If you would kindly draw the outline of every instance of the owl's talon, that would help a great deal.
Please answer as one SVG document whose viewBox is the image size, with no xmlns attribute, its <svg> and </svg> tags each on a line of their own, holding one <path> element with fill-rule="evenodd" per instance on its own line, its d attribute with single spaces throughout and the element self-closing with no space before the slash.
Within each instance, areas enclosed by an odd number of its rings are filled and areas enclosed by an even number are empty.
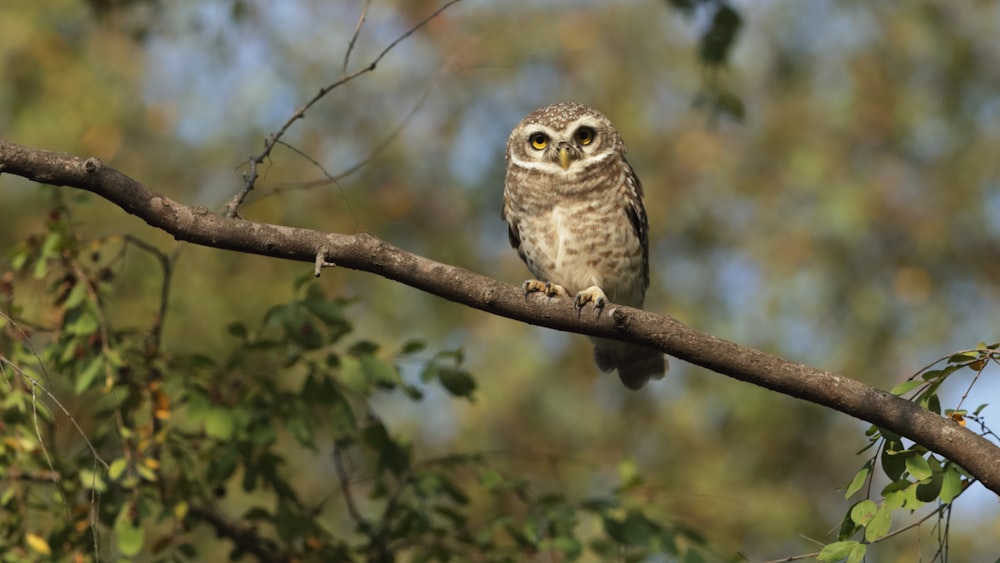
<svg viewBox="0 0 1000 563">
<path fill-rule="evenodd" d="M 592 286 L 577 293 L 574 299 L 574 304 L 578 310 L 583 308 L 588 302 L 592 302 L 597 310 L 601 310 L 607 304 L 608 300 L 606 295 L 603 290 L 596 286 Z"/>
<path fill-rule="evenodd" d="M 545 282 L 538 280 L 531 279 L 525 281 L 522 285 L 526 295 L 535 292 L 540 292 L 551 298 L 557 296 L 569 298 L 569 293 L 563 286 L 549 282 Z"/>
</svg>

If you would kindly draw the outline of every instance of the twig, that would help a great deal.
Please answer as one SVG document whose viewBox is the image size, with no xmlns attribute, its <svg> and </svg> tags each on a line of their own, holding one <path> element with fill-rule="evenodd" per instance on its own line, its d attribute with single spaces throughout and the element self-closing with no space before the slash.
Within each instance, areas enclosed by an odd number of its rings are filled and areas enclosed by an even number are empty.
<svg viewBox="0 0 1000 563">
<path fill-rule="evenodd" d="M 406 127 L 425 102 L 431 90 L 430 85 L 424 91 L 417 103 L 412 107 L 408 113 L 391 132 L 378 143 L 365 157 L 343 170 L 335 174 L 328 173 L 317 161 L 291 145 L 283 144 L 311 162 L 324 174 L 325 178 L 301 182 L 279 184 L 253 200 L 258 202 L 264 199 L 281 193 L 314 188 L 331 184 L 337 184 L 345 178 L 353 174 L 370 163 L 390 145 Z"/>
<path fill-rule="evenodd" d="M 350 479 L 343 465 L 340 447 L 335 442 L 333 452 L 333 461 L 346 506 L 350 515 L 355 521 L 359 529 L 367 529 L 369 525 L 357 509 L 350 486 Z"/>
<path fill-rule="evenodd" d="M 126 243 L 145 251 L 154 257 L 161 267 L 162 278 L 159 309 L 151 329 L 150 339 L 153 345 L 154 350 L 159 350 L 161 341 L 163 327 L 167 314 L 170 296 L 173 265 L 173 258 L 169 256 L 158 248 L 134 236 L 126 234 L 124 238 Z"/>
<path fill-rule="evenodd" d="M 367 12 L 371 4 L 371 0 L 365 0 L 363 7 L 354 31 L 349 41 L 344 57 L 341 74 L 346 75 L 350 57 L 361 30 L 366 20 Z"/>
<path fill-rule="evenodd" d="M 334 89 L 353 80 L 358 77 L 374 70 L 382 59 L 394 48 L 448 8 L 462 0 L 450 0 L 444 4 L 425 18 L 400 35 L 387 46 L 366 66 L 352 73 L 343 76 L 337 80 L 323 87 L 309 100 L 294 112 L 279 129 L 265 140 L 265 146 L 261 153 L 251 157 L 248 162 L 250 169 L 246 175 L 243 188 L 236 194 L 225 207 L 224 216 L 228 218 L 234 218 L 239 207 L 253 188 L 258 177 L 257 166 L 266 160 L 278 142 L 284 135 L 294 122 L 302 118 L 309 109 Z"/>
<path fill-rule="evenodd" d="M 86 435 L 75 419 L 56 397 L 36 379 L 23 370 L 11 361 L 5 356 L 0 355 L 0 362 L 4 363 L 10 367 L 22 377 L 26 379 L 43 392 L 67 417 L 81 436 L 92 453 L 93 457 L 107 470 L 109 466 L 105 460 L 99 455 L 92 443 L 88 440 Z"/>
</svg>

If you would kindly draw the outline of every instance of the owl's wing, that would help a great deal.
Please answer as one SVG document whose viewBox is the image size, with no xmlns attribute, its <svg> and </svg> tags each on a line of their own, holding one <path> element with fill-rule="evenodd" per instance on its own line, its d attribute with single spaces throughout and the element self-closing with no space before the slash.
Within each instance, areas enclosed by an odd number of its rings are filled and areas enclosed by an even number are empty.
<svg viewBox="0 0 1000 563">
<path fill-rule="evenodd" d="M 508 213 L 508 208 L 509 202 L 506 194 L 504 194 L 504 199 L 501 211 L 501 218 L 506 222 L 508 229 L 508 239 L 511 246 L 516 250 L 523 261 L 525 260 L 525 256 L 521 246 L 521 240 L 517 223 Z"/>
<path fill-rule="evenodd" d="M 648 287 L 649 282 L 648 219 L 642 202 L 643 188 L 640 180 L 627 160 L 623 158 L 626 169 L 625 187 L 626 205 L 625 210 L 629 220 L 640 242 L 642 250 L 643 274 L 644 286 Z"/>
</svg>

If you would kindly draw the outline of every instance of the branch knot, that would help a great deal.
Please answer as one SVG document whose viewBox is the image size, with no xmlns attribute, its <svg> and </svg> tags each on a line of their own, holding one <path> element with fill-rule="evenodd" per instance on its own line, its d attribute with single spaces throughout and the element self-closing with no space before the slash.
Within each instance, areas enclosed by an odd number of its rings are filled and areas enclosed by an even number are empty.
<svg viewBox="0 0 1000 563">
<path fill-rule="evenodd" d="M 99 159 L 95 157 L 89 157 L 84 163 L 84 169 L 87 173 L 92 174 L 96 173 L 103 168 L 103 162 Z"/>
</svg>

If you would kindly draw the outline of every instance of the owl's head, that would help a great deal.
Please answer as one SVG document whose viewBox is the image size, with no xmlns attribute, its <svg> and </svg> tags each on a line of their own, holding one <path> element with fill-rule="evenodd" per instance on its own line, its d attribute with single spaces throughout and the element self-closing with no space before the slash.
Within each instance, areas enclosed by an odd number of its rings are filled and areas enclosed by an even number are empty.
<svg viewBox="0 0 1000 563">
<path fill-rule="evenodd" d="M 537 109 L 529 114 L 514 128 L 507 143 L 506 156 L 508 164 L 552 174 L 575 174 L 593 166 L 624 154 L 623 142 L 608 118 L 598 111 L 579 103 L 559 103 Z"/>
</svg>

